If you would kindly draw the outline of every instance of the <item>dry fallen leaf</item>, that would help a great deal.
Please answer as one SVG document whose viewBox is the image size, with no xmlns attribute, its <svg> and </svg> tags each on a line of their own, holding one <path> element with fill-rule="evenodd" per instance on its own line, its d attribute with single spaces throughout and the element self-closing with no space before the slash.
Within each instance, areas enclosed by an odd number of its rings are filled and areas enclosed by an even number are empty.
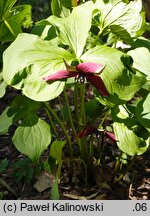
<svg viewBox="0 0 150 216">
<path fill-rule="evenodd" d="M 53 184 L 55 179 L 55 176 L 49 174 L 49 173 L 44 172 L 42 173 L 38 176 L 37 175 L 37 180 L 34 185 L 34 187 L 38 192 L 42 192 L 47 189 L 52 187 Z"/>
</svg>

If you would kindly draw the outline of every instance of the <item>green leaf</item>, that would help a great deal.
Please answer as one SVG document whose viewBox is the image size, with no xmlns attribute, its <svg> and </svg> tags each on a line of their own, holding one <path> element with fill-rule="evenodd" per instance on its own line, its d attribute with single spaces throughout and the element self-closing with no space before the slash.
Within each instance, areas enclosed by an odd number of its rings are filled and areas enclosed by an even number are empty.
<svg viewBox="0 0 150 216">
<path fill-rule="evenodd" d="M 0 0 L 0 14 L 6 14 L 13 6 L 17 1 L 18 0 L 4 0 L 6 1 Z"/>
<path fill-rule="evenodd" d="M 90 0 L 90 2 L 86 2 L 86 3 L 74 8 L 71 14 L 66 18 L 60 18 L 53 16 L 50 17 L 49 22 L 54 25 L 57 29 L 58 36 L 60 40 L 64 45 L 68 45 L 76 56 L 78 58 L 80 57 L 83 51 L 88 36 L 88 32 L 90 29 L 91 28 L 92 12 L 94 8 L 93 9 L 93 4 Z"/>
<path fill-rule="evenodd" d="M 6 171 L 7 168 L 9 163 L 9 160 L 5 159 L 1 161 L 0 164 L 0 174 Z"/>
<path fill-rule="evenodd" d="M 94 119 L 99 116 L 100 116 L 102 112 L 104 107 L 100 104 L 96 98 L 93 99 L 85 103 L 85 110 L 86 116 L 88 116 L 92 119 Z M 91 111 L 92 109 L 92 113 Z"/>
<path fill-rule="evenodd" d="M 52 14 L 58 17 L 65 17 L 69 16 L 72 8 L 72 0 L 52 0 L 51 2 Z"/>
<path fill-rule="evenodd" d="M 60 198 L 59 190 L 58 185 L 58 178 L 56 178 L 54 183 L 53 184 L 51 191 L 51 199 L 54 200 L 59 200 Z"/>
<path fill-rule="evenodd" d="M 140 0 L 136 0 L 126 3 L 121 0 L 113 0 L 109 1 L 101 0 L 97 0 L 96 3 L 97 8 L 100 10 L 99 25 L 101 30 L 102 29 L 103 30 L 107 28 L 111 28 L 111 26 L 116 26 L 122 27 L 122 29 L 128 33 L 129 33 L 131 37 L 135 37 L 139 35 L 142 35 L 145 30 L 146 26 L 146 24 L 144 14 L 142 11 L 142 1 Z"/>
<path fill-rule="evenodd" d="M 129 44 L 134 48 L 144 47 L 148 49 L 150 52 L 150 40 L 143 37 L 140 37 L 136 38 L 136 39 L 132 41 L 133 42 Z"/>
<path fill-rule="evenodd" d="M 12 124 L 13 123 L 13 119 L 14 115 L 9 114 L 9 111 L 10 107 L 7 107 L 0 116 L 0 135 L 3 135 L 7 133 L 9 128 Z"/>
<path fill-rule="evenodd" d="M 0 98 L 1 98 L 5 95 L 7 84 L 3 81 L 4 82 L 0 83 Z"/>
<path fill-rule="evenodd" d="M 14 144 L 17 149 L 17 150 L 26 155 L 33 161 L 36 163 L 37 163 L 42 153 L 46 150 L 50 143 L 51 139 L 50 127 L 49 126 L 45 121 L 40 118 L 34 113 L 29 113 L 24 119 L 22 125 L 17 128 L 14 135 L 12 139 Z"/>
<path fill-rule="evenodd" d="M 116 25 L 111 25 L 110 28 L 111 33 L 113 33 L 118 37 L 116 38 L 122 39 L 125 43 L 129 44 L 133 42 L 133 40 L 131 36 L 128 32 L 127 29 L 123 28 L 122 26 Z"/>
<path fill-rule="evenodd" d="M 16 183 L 18 183 L 23 180 L 28 183 L 32 183 L 31 182 L 33 178 L 34 170 L 33 171 L 32 161 L 28 158 L 27 158 L 20 160 L 20 159 L 12 164 L 13 171 L 12 176 L 14 179 Z"/>
<path fill-rule="evenodd" d="M 113 126 L 115 135 L 116 137 L 118 147 L 125 153 L 131 156 L 136 155 L 140 155 L 144 153 L 147 149 L 149 145 L 149 134 L 147 130 L 143 127 L 140 124 L 136 119 L 130 117 L 129 113 L 127 113 L 126 109 L 122 106 L 117 107 L 113 109 L 112 110 L 112 118 L 114 122 Z M 142 129 L 142 133 L 141 135 L 141 131 Z"/>
<path fill-rule="evenodd" d="M 41 103 L 39 102 L 34 101 L 28 98 L 23 95 L 17 95 L 13 101 L 11 105 L 12 110 L 13 109 L 17 109 L 17 112 L 23 110 L 22 112 L 24 112 L 24 116 L 26 116 L 28 113 L 36 111 L 39 107 Z"/>
<path fill-rule="evenodd" d="M 83 61 L 99 63 L 107 66 L 105 68 L 104 70 L 100 76 L 101 76 L 105 84 L 107 89 L 110 94 L 111 95 L 105 98 L 102 98 L 103 102 L 102 102 L 105 106 L 107 102 L 111 104 L 119 104 L 124 102 L 130 100 L 139 89 L 146 83 L 146 79 L 145 76 L 138 72 L 133 73 L 128 70 L 128 67 L 130 70 L 130 65 L 131 57 L 126 55 L 120 51 L 116 49 L 105 46 L 97 46 L 87 51 L 81 58 Z"/>
<path fill-rule="evenodd" d="M 66 141 L 55 141 L 51 144 L 50 151 L 50 156 L 56 159 L 59 164 L 62 160 L 62 150 L 64 146 L 66 143 Z"/>
<path fill-rule="evenodd" d="M 4 43 L 14 40 L 17 35 L 22 32 L 22 27 L 27 28 L 32 26 L 31 13 L 31 6 L 29 5 L 22 5 L 14 7 L 13 6 L 16 2 L 16 0 L 6 0 L 4 4 L 4 0 L 0 0 L 0 19 L 2 20 L 0 24 L 0 41 Z"/>
<path fill-rule="evenodd" d="M 47 101 L 53 99 L 59 95 L 63 90 L 65 83 L 64 81 L 58 81 L 50 83 L 44 82 L 43 78 L 60 70 L 65 69 L 65 65 L 62 59 L 65 59 L 69 64 L 75 57 L 67 51 L 61 48 L 53 46 L 49 41 L 45 41 L 37 36 L 30 34 L 20 34 L 17 38 L 9 47 L 4 53 L 3 60 L 4 64 L 3 71 L 3 77 L 6 83 L 18 89 L 22 89 L 24 95 L 34 100 L 39 101 Z"/>
<path fill-rule="evenodd" d="M 42 20 L 36 23 L 32 30 L 32 34 L 35 34 L 39 36 L 43 39 L 47 40 L 51 40 L 51 44 L 52 43 L 52 39 L 56 39 L 57 35 L 56 32 L 55 27 L 51 25 L 49 21 L 45 19 L 46 20 Z M 57 39 L 58 41 L 58 38 Z"/>
<path fill-rule="evenodd" d="M 136 108 L 136 115 L 140 123 L 150 131 L 150 92 L 148 95 L 139 102 Z"/>
<path fill-rule="evenodd" d="M 118 140 L 117 144 L 120 149 L 125 153 L 131 156 L 138 155 L 140 155 L 144 153 L 147 149 L 149 145 L 149 141 L 148 140 L 146 141 L 136 135 L 133 131 L 134 130 L 129 129 L 125 124 L 117 122 L 114 122 L 113 126 L 116 138 Z"/>
<path fill-rule="evenodd" d="M 24 119 L 26 116 L 27 115 L 32 112 L 35 113 L 40 106 L 40 103 L 32 100 L 24 96 L 20 95 L 19 95 L 17 96 L 16 96 L 12 103 L 8 112 L 9 115 L 13 115 L 13 117 L 14 115 L 13 122 L 18 122 L 20 120 Z"/>
<path fill-rule="evenodd" d="M 133 59 L 133 67 L 146 75 L 150 77 L 150 53 L 148 49 L 143 47 L 139 47 L 139 48 L 129 51 L 128 53 Z"/>
</svg>

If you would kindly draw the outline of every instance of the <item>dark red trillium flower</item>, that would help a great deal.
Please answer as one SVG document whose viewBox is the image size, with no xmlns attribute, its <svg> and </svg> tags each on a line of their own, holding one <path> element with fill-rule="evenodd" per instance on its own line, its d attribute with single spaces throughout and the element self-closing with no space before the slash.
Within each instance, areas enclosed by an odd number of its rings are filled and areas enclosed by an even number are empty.
<svg viewBox="0 0 150 216">
<path fill-rule="evenodd" d="M 77 4 L 79 5 L 80 4 L 80 0 L 77 0 Z"/>
<path fill-rule="evenodd" d="M 96 127 L 92 127 L 88 125 L 86 126 L 85 127 L 78 135 L 78 138 L 81 138 L 86 136 L 91 135 L 95 133 L 97 135 L 100 133 L 104 133 L 104 135 L 108 138 L 109 138 L 114 142 L 116 142 L 116 139 L 114 134 L 110 132 L 103 130 L 104 131 L 99 131 Z"/>
<path fill-rule="evenodd" d="M 44 77 L 43 80 L 48 81 L 55 81 L 65 79 L 71 77 L 75 77 L 75 80 L 81 83 L 83 83 L 86 81 L 90 82 L 99 92 L 102 96 L 108 96 L 109 94 L 102 79 L 98 76 L 102 72 L 105 67 L 105 66 L 91 62 L 87 62 L 81 63 L 76 66 L 69 66 L 64 60 L 66 67 L 67 70 L 62 70 L 58 71 L 54 74 L 51 75 L 47 77 Z"/>
</svg>

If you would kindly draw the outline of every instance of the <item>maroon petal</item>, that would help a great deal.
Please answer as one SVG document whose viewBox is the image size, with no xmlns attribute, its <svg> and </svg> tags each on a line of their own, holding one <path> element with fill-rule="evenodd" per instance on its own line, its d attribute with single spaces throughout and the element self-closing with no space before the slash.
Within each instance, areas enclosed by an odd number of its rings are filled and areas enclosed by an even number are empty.
<svg viewBox="0 0 150 216">
<path fill-rule="evenodd" d="M 99 73 L 103 71 L 104 67 L 102 64 L 98 64 L 91 62 L 86 62 L 82 63 L 76 66 L 76 68 L 79 72 L 84 73 Z"/>
<path fill-rule="evenodd" d="M 86 75 L 86 77 L 87 81 L 88 81 L 99 91 L 102 96 L 108 96 L 109 94 L 109 92 L 108 92 L 102 79 L 98 76 L 93 74 L 94 75 L 90 74 L 92 75 Z"/>
<path fill-rule="evenodd" d="M 70 72 L 66 70 L 61 70 L 57 72 L 56 73 L 49 76 L 43 78 L 43 80 L 48 81 L 54 81 L 63 79 L 71 77 L 76 77 L 78 73 L 79 72 L 74 71 Z"/>
<path fill-rule="evenodd" d="M 88 125 L 78 134 L 78 138 L 81 138 L 92 134 L 97 132 L 97 128 L 96 127 L 92 127 Z"/>
<path fill-rule="evenodd" d="M 114 134 L 110 132 L 105 131 L 105 135 L 106 137 L 111 139 L 112 141 L 116 142 L 116 139 Z"/>
</svg>

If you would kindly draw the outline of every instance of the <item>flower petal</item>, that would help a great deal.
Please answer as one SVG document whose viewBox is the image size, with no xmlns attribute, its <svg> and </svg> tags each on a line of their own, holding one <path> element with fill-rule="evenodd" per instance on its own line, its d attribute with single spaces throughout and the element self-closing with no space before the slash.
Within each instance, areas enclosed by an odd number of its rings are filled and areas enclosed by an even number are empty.
<svg viewBox="0 0 150 216">
<path fill-rule="evenodd" d="M 112 141 L 116 142 L 116 139 L 114 134 L 110 132 L 106 131 L 105 130 L 105 135 L 106 137 L 111 139 Z"/>
<path fill-rule="evenodd" d="M 98 76 L 93 74 L 94 75 L 90 74 L 92 75 L 86 75 L 86 77 L 87 81 L 88 81 L 99 91 L 102 96 L 108 96 L 109 94 L 109 92 L 108 92 L 102 79 Z"/>
<path fill-rule="evenodd" d="M 49 76 L 43 78 L 43 80 L 48 81 L 54 81 L 64 79 L 71 77 L 76 77 L 78 73 L 79 72 L 74 71 L 70 72 L 66 70 L 61 70 L 57 72 L 56 73 Z"/>
<path fill-rule="evenodd" d="M 81 138 L 92 134 L 97 132 L 97 128 L 96 127 L 92 127 L 88 125 L 86 126 L 85 127 L 78 135 L 78 138 Z"/>
<path fill-rule="evenodd" d="M 83 63 L 82 63 L 76 66 L 76 68 L 79 72 L 84 73 L 98 73 L 102 72 L 105 66 L 101 65 L 103 64 L 98 64 L 91 62 L 85 62 Z"/>
</svg>

